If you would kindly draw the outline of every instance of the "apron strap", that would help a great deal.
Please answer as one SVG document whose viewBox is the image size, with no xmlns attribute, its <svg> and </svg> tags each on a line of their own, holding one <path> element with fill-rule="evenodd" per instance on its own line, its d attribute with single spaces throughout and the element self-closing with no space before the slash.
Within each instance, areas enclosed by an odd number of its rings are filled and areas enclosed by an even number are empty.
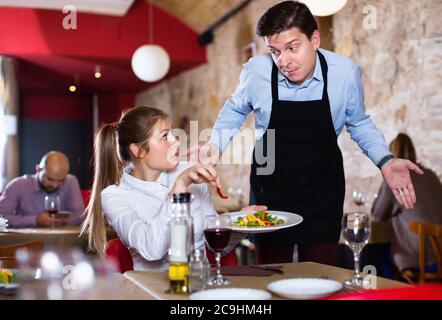
<svg viewBox="0 0 442 320">
<path fill-rule="evenodd" d="M 322 98 L 323 100 L 326 99 L 328 100 L 327 86 L 328 80 L 327 75 L 328 71 L 328 67 L 325 58 L 322 53 L 318 50 L 317 49 L 318 56 L 320 61 L 322 73 L 324 84 Z"/>
<path fill-rule="evenodd" d="M 278 86 L 278 69 L 275 63 L 273 63 L 271 80 L 272 94 L 272 100 L 275 101 L 279 101 Z"/>
</svg>

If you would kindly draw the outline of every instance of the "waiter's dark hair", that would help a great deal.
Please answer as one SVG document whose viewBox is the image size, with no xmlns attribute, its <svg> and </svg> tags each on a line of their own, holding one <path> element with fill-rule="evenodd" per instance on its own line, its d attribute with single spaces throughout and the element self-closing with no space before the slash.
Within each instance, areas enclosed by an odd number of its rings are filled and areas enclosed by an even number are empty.
<svg viewBox="0 0 442 320">
<path fill-rule="evenodd" d="M 303 3 L 295 1 L 285 1 L 280 3 L 279 3 L 270 8 L 262 15 L 257 24 L 256 33 L 259 37 L 264 37 L 274 35 L 290 29 L 296 27 L 303 33 L 305 34 L 310 41 L 313 32 L 319 28 L 312 14 L 307 6 Z"/>
</svg>

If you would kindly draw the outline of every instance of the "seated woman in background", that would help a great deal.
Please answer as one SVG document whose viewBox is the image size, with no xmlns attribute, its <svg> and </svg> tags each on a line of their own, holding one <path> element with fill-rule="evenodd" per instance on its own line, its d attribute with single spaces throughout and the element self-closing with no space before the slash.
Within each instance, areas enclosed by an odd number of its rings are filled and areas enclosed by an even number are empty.
<svg viewBox="0 0 442 320">
<path fill-rule="evenodd" d="M 391 244 L 391 252 L 394 263 L 400 272 L 406 269 L 418 267 L 418 236 L 407 229 L 410 221 L 414 220 L 431 223 L 442 223 L 442 185 L 438 177 L 433 171 L 418 164 L 418 165 L 424 172 L 423 176 L 411 172 L 411 176 L 418 201 L 413 209 L 408 210 L 403 207 L 397 202 L 388 186 L 383 181 L 373 206 L 372 211 L 375 217 L 382 220 L 392 219 L 393 233 Z M 416 153 L 412 142 L 409 136 L 400 132 L 390 145 L 390 149 L 395 157 L 406 159 L 416 163 Z M 427 260 L 430 264 L 436 262 L 430 245 L 428 243 L 426 252 L 430 253 Z"/>
<path fill-rule="evenodd" d="M 174 193 L 189 192 L 193 194 L 194 198 L 191 204 L 191 212 L 194 222 L 195 249 L 204 246 L 203 230 L 205 218 L 217 214 L 212 204 L 207 183 L 219 186 L 219 178 L 213 166 L 207 165 L 195 165 L 188 163 L 180 163 L 178 159 L 179 142 L 171 133 L 171 122 L 168 116 L 158 109 L 147 107 L 136 107 L 123 114 L 119 122 L 104 125 L 97 134 L 95 144 L 95 172 L 91 200 L 86 210 L 87 214 L 82 231 L 89 231 L 89 246 L 97 251 L 100 255 L 104 255 L 106 246 L 105 217 L 121 239 L 130 249 L 135 270 L 151 270 L 167 268 L 166 256 L 169 248 L 169 226 L 167 214 L 170 203 L 170 195 Z M 266 208 L 255 206 L 256 210 L 265 210 Z"/>
</svg>

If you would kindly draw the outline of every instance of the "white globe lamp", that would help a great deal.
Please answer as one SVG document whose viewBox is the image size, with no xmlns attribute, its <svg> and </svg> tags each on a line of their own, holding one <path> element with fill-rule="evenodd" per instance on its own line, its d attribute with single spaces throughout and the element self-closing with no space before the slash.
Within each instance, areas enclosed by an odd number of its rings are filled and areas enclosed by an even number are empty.
<svg viewBox="0 0 442 320">
<path fill-rule="evenodd" d="M 157 45 L 148 44 L 142 46 L 137 49 L 132 56 L 131 63 L 132 69 L 136 76 L 143 81 L 148 82 L 153 82 L 157 81 L 161 79 L 166 75 L 169 70 L 170 66 L 170 58 L 168 54 L 165 49 Z"/>
<path fill-rule="evenodd" d="M 333 15 L 344 7 L 347 1 L 348 0 L 299 0 L 304 3 L 305 3 L 310 10 L 314 16 L 326 16 Z"/>
</svg>

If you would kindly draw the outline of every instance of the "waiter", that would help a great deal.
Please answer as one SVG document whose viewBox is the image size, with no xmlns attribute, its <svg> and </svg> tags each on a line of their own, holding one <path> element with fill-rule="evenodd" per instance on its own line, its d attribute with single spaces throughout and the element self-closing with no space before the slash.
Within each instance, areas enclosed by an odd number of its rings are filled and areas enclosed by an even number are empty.
<svg viewBox="0 0 442 320">
<path fill-rule="evenodd" d="M 270 54 L 254 57 L 244 65 L 236 91 L 224 105 L 215 124 L 211 140 L 199 150 L 199 159 L 203 162 L 216 162 L 236 131 L 240 128 L 249 112 L 254 112 L 259 140 L 263 138 L 264 156 L 275 158 L 275 168 L 272 174 L 259 174 L 260 165 L 254 153 L 250 179 L 251 186 L 250 203 L 267 205 L 269 209 L 294 212 L 303 216 L 304 220 L 300 225 L 275 232 L 254 235 L 251 240 L 255 243 L 256 263 L 293 262 L 294 244 L 298 245 L 298 261 L 312 261 L 335 265 L 345 193 L 345 183 L 342 154 L 336 140 L 345 125 L 352 138 L 362 150 L 381 170 L 385 180 L 401 205 L 411 209 L 417 200 L 410 178 L 409 169 L 421 174 L 421 170 L 408 160 L 394 158 L 387 147 L 383 136 L 365 112 L 363 88 L 359 68 L 353 60 L 320 48 L 320 36 L 315 19 L 305 4 L 293 1 L 286 1 L 269 8 L 259 20 L 257 26 L 257 35 L 264 39 Z M 267 139 L 267 129 L 275 129 L 274 141 Z M 275 148 L 268 148 L 271 142 Z M 274 149 L 274 154 L 268 153 Z"/>
</svg>

